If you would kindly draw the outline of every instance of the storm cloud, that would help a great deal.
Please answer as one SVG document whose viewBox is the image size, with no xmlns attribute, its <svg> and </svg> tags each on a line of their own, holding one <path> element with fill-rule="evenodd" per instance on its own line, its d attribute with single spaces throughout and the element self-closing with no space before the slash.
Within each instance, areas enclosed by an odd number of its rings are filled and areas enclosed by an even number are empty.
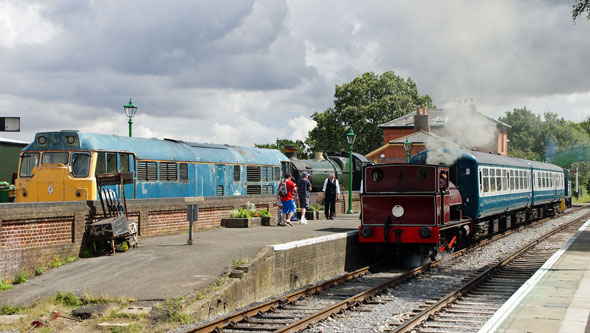
<svg viewBox="0 0 590 333">
<path fill-rule="evenodd" d="M 140 108 L 134 121 L 134 134 L 138 136 L 171 137 L 185 140 L 248 145 L 271 142 L 278 138 L 303 139 L 314 125 L 309 115 L 332 106 L 335 85 L 344 83 L 365 72 L 393 71 L 416 82 L 421 94 L 429 94 L 437 106 L 453 108 L 459 100 L 472 99 L 479 111 L 495 118 L 516 107 L 526 106 L 537 113 L 554 112 L 569 120 L 582 121 L 590 114 L 590 76 L 587 72 L 585 56 L 590 52 L 589 23 L 583 19 L 573 23 L 569 1 L 501 1 L 485 2 L 461 1 L 286 1 L 276 0 L 166 1 L 22 1 L 0 0 L 0 116 L 21 116 L 21 133 L 3 133 L 2 137 L 30 141 L 36 131 L 70 129 L 125 135 L 127 126 L 122 107 L 131 97 Z"/>
</svg>

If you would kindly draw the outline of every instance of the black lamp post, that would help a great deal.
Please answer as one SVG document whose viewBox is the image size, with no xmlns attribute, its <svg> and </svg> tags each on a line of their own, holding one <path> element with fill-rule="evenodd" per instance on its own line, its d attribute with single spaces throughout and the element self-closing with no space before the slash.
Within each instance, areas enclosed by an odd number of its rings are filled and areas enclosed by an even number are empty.
<svg viewBox="0 0 590 333">
<path fill-rule="evenodd" d="M 407 163 L 409 163 L 410 159 L 410 152 L 412 144 L 408 139 L 407 137 L 406 140 L 403 144 L 403 146 L 406 152 L 407 158 Z"/>
<path fill-rule="evenodd" d="M 352 129 L 352 127 L 349 132 L 346 135 L 347 142 L 349 146 L 350 151 L 349 160 L 349 166 L 350 164 L 349 171 L 349 208 L 347 214 L 352 214 L 354 213 L 352 209 L 352 195 L 353 173 L 353 147 L 355 139 L 355 135 Z"/>
<path fill-rule="evenodd" d="M 129 137 L 132 137 L 132 119 L 135 115 L 138 108 L 138 106 L 134 105 L 131 98 L 130 99 L 128 104 L 123 106 L 125 111 L 126 115 L 129 119 L 128 124 L 129 122 Z"/>
</svg>

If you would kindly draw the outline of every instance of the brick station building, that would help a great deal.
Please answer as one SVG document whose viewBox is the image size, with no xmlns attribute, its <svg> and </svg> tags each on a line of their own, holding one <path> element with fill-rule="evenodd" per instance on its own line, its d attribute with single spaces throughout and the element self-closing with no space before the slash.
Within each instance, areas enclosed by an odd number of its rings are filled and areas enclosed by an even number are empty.
<svg viewBox="0 0 590 333">
<path fill-rule="evenodd" d="M 367 158 L 378 163 L 403 163 L 407 161 L 407 152 L 403 145 L 409 146 L 409 155 L 412 156 L 426 149 L 428 143 L 438 146 L 460 146 L 464 149 L 491 152 L 496 154 L 507 155 L 507 131 L 510 126 L 476 111 L 473 107 L 466 111 L 465 117 L 458 117 L 454 112 L 458 110 L 437 109 L 429 110 L 425 107 L 418 107 L 415 113 L 408 114 L 380 125 L 383 130 L 383 145 L 366 155 Z M 449 133 L 451 126 L 448 122 L 453 121 L 475 121 L 485 124 L 486 128 L 495 129 L 495 141 L 482 146 L 468 146 L 464 142 L 460 145 L 452 140 L 456 133 Z"/>
</svg>

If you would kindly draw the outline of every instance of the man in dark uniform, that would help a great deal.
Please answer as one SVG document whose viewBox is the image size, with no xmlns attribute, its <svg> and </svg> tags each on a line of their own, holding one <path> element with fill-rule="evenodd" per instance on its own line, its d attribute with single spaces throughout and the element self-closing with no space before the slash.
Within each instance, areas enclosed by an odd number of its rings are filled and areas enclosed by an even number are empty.
<svg viewBox="0 0 590 333">
<path fill-rule="evenodd" d="M 323 186 L 324 197 L 325 207 L 325 214 L 327 219 L 333 220 L 335 215 L 335 209 L 336 201 L 340 192 L 338 181 L 335 177 L 334 174 L 330 174 L 329 178 L 326 179 Z"/>
</svg>

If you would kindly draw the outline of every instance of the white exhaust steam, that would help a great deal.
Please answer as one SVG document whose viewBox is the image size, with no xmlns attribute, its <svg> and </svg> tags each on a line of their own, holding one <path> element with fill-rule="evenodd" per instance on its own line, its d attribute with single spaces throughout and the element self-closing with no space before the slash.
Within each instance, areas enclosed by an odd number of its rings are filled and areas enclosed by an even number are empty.
<svg viewBox="0 0 590 333">
<path fill-rule="evenodd" d="M 496 151 L 495 145 L 497 138 L 497 127 L 495 122 L 491 119 L 480 113 L 476 112 L 476 107 L 471 100 L 457 103 L 456 109 L 449 109 L 445 110 L 447 119 L 440 135 L 450 142 L 443 142 L 433 139 L 425 143 L 428 153 L 426 162 L 429 164 L 437 164 L 452 165 L 464 152 L 476 148 L 480 151 Z"/>
</svg>

